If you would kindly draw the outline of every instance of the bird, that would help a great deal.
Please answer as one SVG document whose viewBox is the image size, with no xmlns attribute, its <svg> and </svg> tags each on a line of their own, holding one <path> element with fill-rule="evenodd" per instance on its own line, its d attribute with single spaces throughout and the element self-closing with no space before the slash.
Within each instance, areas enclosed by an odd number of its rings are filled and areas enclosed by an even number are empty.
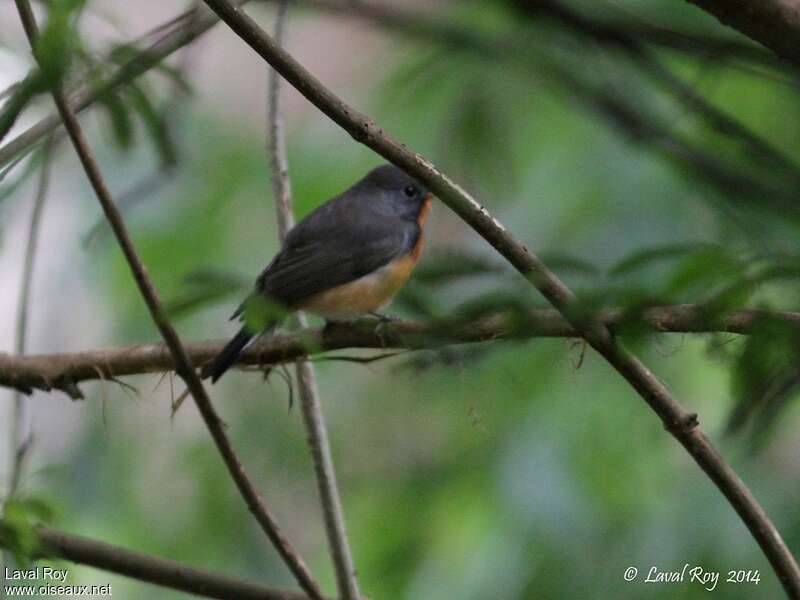
<svg viewBox="0 0 800 600">
<path fill-rule="evenodd" d="M 230 318 L 245 321 L 241 328 L 214 359 L 201 368 L 201 378 L 216 381 L 232 366 L 246 347 L 261 335 L 275 329 L 290 312 L 302 310 L 321 316 L 328 322 L 344 321 L 368 314 L 376 316 L 383 322 L 391 319 L 379 312 L 386 307 L 409 278 L 422 253 L 425 227 L 433 195 L 424 185 L 394 165 L 384 164 L 373 169 L 348 189 L 317 207 L 290 230 L 277 254 L 257 278 L 252 292 Z M 272 311 L 261 309 L 261 323 L 252 323 L 247 314 L 253 306 L 272 307 Z"/>
</svg>

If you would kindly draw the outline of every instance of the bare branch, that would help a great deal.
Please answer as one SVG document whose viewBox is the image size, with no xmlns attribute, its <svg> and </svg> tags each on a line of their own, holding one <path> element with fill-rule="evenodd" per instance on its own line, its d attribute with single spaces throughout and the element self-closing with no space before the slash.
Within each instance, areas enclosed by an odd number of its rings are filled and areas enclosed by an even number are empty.
<svg viewBox="0 0 800 600">
<path fill-rule="evenodd" d="M 228 469 L 247 505 L 303 589 L 314 599 L 321 599 L 321 593 L 303 561 L 285 537 L 242 465 L 225 433 L 223 424 L 192 365 L 191 360 L 177 334 L 167 317 L 157 292 L 135 248 L 119 212 L 115 205 L 75 114 L 60 89 L 53 87 L 52 94 L 57 108 L 88 178 L 108 220 L 111 225 L 154 322 L 158 328 L 175 360 L 176 372 L 187 385 Z M 15 0 L 26 34 L 33 49 L 36 44 L 38 29 L 29 0 Z"/>
<path fill-rule="evenodd" d="M 281 110 L 280 93 L 280 75 L 273 69 L 268 67 L 267 98 L 267 124 L 268 130 L 266 151 L 270 166 L 272 187 L 274 198 L 279 240 L 283 241 L 294 224 L 294 218 L 291 185 L 288 170 L 288 160 L 285 136 L 285 125 Z M 275 42 L 283 45 L 288 7 L 288 0 L 279 0 L 274 29 Z"/>
<path fill-rule="evenodd" d="M 360 596 L 353 559 L 347 537 L 343 510 L 336 480 L 335 469 L 322 407 L 314 366 L 306 357 L 300 356 L 296 362 L 296 377 L 300 391 L 301 406 L 318 487 L 328 542 L 337 582 L 338 596 L 344 600 L 357 600 Z M 268 68 L 268 115 L 269 141 L 267 151 L 271 168 L 274 200 L 280 240 L 284 241 L 294 221 L 284 124 L 280 104 L 280 76 L 274 69 Z M 279 45 L 283 44 L 289 0 L 280 0 L 274 27 L 275 42 Z M 307 328 L 307 320 L 301 311 L 296 317 L 300 328 Z"/>
<path fill-rule="evenodd" d="M 556 310 L 535 308 L 525 315 L 498 313 L 472 320 L 445 320 L 433 323 L 402 321 L 386 323 L 378 334 L 372 319 L 324 328 L 308 328 L 289 334 L 280 334 L 263 338 L 246 349 L 239 358 L 237 367 L 274 365 L 321 352 L 345 349 L 432 349 L 450 344 L 475 343 L 498 340 L 523 340 L 531 338 L 578 337 L 578 333 Z M 82 382 L 143 374 L 161 373 L 175 369 L 174 358 L 163 342 L 64 354 L 17 356 L 0 353 L 0 385 L 25 391 L 63 389 L 66 381 L 75 387 Z M 603 311 L 597 318 L 615 333 L 620 324 L 628 323 L 635 328 L 644 327 L 655 333 L 713 333 L 750 334 L 766 321 L 773 320 L 800 330 L 800 312 L 771 312 L 753 309 L 744 309 L 717 316 L 710 316 L 705 308 L 699 305 L 677 305 L 649 308 L 636 316 L 617 309 Z M 199 365 L 211 360 L 220 352 L 227 340 L 211 340 L 184 344 L 192 363 Z"/>
<path fill-rule="evenodd" d="M 233 598 L 244 600 L 309 600 L 305 595 L 246 582 L 198 569 L 173 560 L 136 552 L 103 542 L 45 527 L 37 527 L 35 531 L 41 548 L 39 554 L 40 558 L 58 558 L 90 566 L 145 582 L 205 597 L 226 600 Z M 0 546 L 8 549 L 11 545 L 6 525 L 0 519 Z"/>
<path fill-rule="evenodd" d="M 299 63 L 279 46 L 249 16 L 226 0 L 204 0 L 228 26 L 310 101 L 354 138 L 421 181 L 515 267 L 560 312 L 591 346 L 607 360 L 632 386 L 660 418 L 669 432 L 679 441 L 730 502 L 763 550 L 788 594 L 800 598 L 800 569 L 777 529 L 745 484 L 719 454 L 698 426 L 697 415 L 687 411 L 675 400 L 667 389 L 638 358 L 620 346 L 608 328 L 600 322 L 580 316 L 578 300 L 572 291 L 535 255 L 513 238 L 507 229 L 491 216 L 487 209 L 420 155 L 390 136 L 370 118 L 356 111 L 323 85 Z"/>
</svg>

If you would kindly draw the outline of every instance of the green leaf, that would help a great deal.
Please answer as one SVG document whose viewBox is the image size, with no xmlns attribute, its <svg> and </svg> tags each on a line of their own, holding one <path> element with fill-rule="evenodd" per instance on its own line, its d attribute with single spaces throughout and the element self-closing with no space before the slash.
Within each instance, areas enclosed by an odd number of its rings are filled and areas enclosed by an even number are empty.
<svg viewBox="0 0 800 600">
<path fill-rule="evenodd" d="M 34 50 L 43 77 L 48 87 L 59 86 L 70 65 L 79 42 L 74 19 L 83 7 L 85 0 L 55 0 L 49 4 L 47 19 L 39 34 Z"/>
<path fill-rule="evenodd" d="M 188 273 L 184 278 L 185 288 L 181 293 L 166 304 L 167 313 L 175 318 L 180 318 L 213 302 L 227 297 L 233 294 L 243 293 L 251 283 L 243 277 L 234 273 L 209 269 L 201 269 Z"/>
<path fill-rule="evenodd" d="M 248 330 L 255 332 L 259 332 L 263 331 L 275 323 L 283 320 L 287 317 L 289 313 L 284 307 L 269 301 L 261 295 L 252 295 L 242 304 L 242 315 Z"/>
<path fill-rule="evenodd" d="M 34 558 L 38 544 L 34 528 L 31 524 L 12 503 L 7 503 L 3 518 L 0 522 L 0 537 L 3 541 L 6 548 L 12 555 L 16 563 L 24 567 L 28 566 Z"/>
<path fill-rule="evenodd" d="M 518 321 L 524 323 L 531 308 L 531 301 L 529 296 L 524 292 L 513 290 L 497 290 L 490 293 L 470 300 L 458 306 L 453 314 L 455 319 L 467 321 L 475 320 L 501 312 L 509 316 L 512 321 Z"/>
<path fill-rule="evenodd" d="M 38 524 L 54 522 L 56 515 L 56 511 L 52 504 L 40 498 L 31 496 L 9 498 L 4 505 L 3 517 L 0 523 L 0 537 L 6 547 L 12 554 L 19 565 L 27 566 L 36 555 L 39 548 L 38 538 L 34 528 Z"/>
<path fill-rule="evenodd" d="M 156 149 L 163 165 L 169 167 L 177 165 L 177 149 L 171 135 L 171 130 L 164 115 L 157 110 L 142 86 L 134 83 L 127 87 L 127 93 L 130 98 L 133 107 L 137 112 L 142 120 L 148 134 Z"/>
<path fill-rule="evenodd" d="M 113 63 L 121 67 L 125 67 L 135 62 L 151 62 L 154 58 L 148 54 L 148 50 L 140 48 L 131 44 L 120 44 L 113 47 L 108 55 L 108 60 Z M 161 73 L 170 79 L 178 88 L 182 93 L 189 94 L 192 92 L 191 86 L 184 76 L 181 70 L 170 65 L 160 60 L 154 65 L 153 69 Z"/>
<path fill-rule="evenodd" d="M 553 271 L 564 273 L 571 273 L 579 275 L 596 276 L 600 274 L 600 269 L 595 265 L 583 259 L 561 252 L 547 252 L 541 254 L 540 257 L 545 264 Z"/>
<path fill-rule="evenodd" d="M 58 515 L 57 509 L 51 502 L 40 497 L 32 496 L 25 496 L 17 500 L 18 504 L 22 507 L 27 514 L 29 519 L 33 522 L 40 523 L 51 523 L 55 521 Z"/>
<path fill-rule="evenodd" d="M 513 158 L 511 152 L 511 142 L 515 133 L 512 121 L 508 118 L 509 110 L 502 104 L 508 100 L 498 97 L 491 86 L 487 85 L 486 76 L 482 73 L 469 80 L 451 100 L 449 127 L 445 134 L 457 164 L 466 171 L 475 174 L 477 170 L 482 180 L 499 184 L 513 181 Z"/>
<path fill-rule="evenodd" d="M 438 316 L 439 312 L 435 298 L 435 294 L 431 293 L 430 289 L 426 286 L 422 285 L 414 278 L 406 284 L 395 299 L 392 306 L 397 306 L 401 307 L 412 315 L 419 318 L 432 319 Z"/>
<path fill-rule="evenodd" d="M 741 351 L 735 359 L 732 374 L 732 392 L 736 405 L 729 419 L 729 429 L 733 431 L 741 429 L 750 417 L 777 405 L 784 405 L 786 401 L 796 394 L 798 381 L 793 384 L 792 378 L 800 366 L 800 337 L 794 329 L 775 319 L 764 318 L 747 338 Z"/>
<path fill-rule="evenodd" d="M 414 278 L 417 282 L 431 285 L 447 283 L 459 278 L 484 275 L 500 272 L 501 270 L 497 263 L 489 260 L 482 256 L 459 252 L 443 252 L 429 256 L 415 271 Z"/>
<path fill-rule="evenodd" d="M 5 137 L 16 121 L 17 117 L 25 108 L 41 87 L 37 82 L 39 76 L 32 78 L 27 78 L 21 82 L 19 86 L 12 94 L 0 112 L 0 141 Z"/>
<path fill-rule="evenodd" d="M 0 180 L 0 206 L 4 200 L 13 194 L 32 174 L 36 172 L 41 163 L 41 151 L 36 151 L 28 160 L 21 174 L 12 181 L 4 181 Z"/>
<path fill-rule="evenodd" d="M 703 252 L 717 251 L 721 248 L 715 244 L 699 243 L 682 243 L 657 246 L 635 251 L 616 263 L 609 271 L 609 275 L 616 277 L 630 274 L 668 260 L 681 258 Z"/>
<path fill-rule="evenodd" d="M 702 298 L 702 294 L 708 291 L 711 287 L 727 281 L 732 282 L 736 276 L 743 274 L 747 264 L 733 257 L 730 252 L 722 248 L 710 247 L 704 250 L 692 254 L 680 261 L 666 279 L 666 283 L 663 287 L 665 295 L 670 298 L 682 293 L 693 297 L 698 300 Z"/>
<path fill-rule="evenodd" d="M 109 90 L 98 98 L 107 112 L 115 140 L 125 150 L 130 149 L 134 138 L 134 130 L 132 121 L 128 107 L 126 106 L 117 92 L 113 90 Z"/>
</svg>

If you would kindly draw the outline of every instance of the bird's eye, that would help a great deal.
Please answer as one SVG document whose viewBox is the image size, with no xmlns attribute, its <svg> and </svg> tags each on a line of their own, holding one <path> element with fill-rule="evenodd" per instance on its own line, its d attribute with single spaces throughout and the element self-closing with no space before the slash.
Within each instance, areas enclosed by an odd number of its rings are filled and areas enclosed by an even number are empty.
<svg viewBox="0 0 800 600">
<path fill-rule="evenodd" d="M 410 198 L 414 197 L 417 193 L 417 188 L 413 186 L 406 186 L 403 191 L 406 197 Z"/>
</svg>

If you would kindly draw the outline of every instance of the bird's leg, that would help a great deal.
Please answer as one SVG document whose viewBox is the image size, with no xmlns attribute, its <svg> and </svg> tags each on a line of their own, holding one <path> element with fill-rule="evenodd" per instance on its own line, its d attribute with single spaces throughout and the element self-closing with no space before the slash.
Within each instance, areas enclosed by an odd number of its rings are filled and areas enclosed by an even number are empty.
<svg viewBox="0 0 800 600">
<path fill-rule="evenodd" d="M 397 322 L 401 320 L 399 317 L 388 315 L 374 311 L 370 311 L 368 314 L 377 318 L 379 322 L 375 328 L 375 332 L 380 340 L 383 348 L 387 348 L 387 341 L 385 337 L 385 329 L 387 325 L 393 322 Z"/>
<path fill-rule="evenodd" d="M 322 334 L 323 332 L 323 336 L 328 334 L 336 327 L 343 322 L 340 320 L 326 319 Z"/>
</svg>

